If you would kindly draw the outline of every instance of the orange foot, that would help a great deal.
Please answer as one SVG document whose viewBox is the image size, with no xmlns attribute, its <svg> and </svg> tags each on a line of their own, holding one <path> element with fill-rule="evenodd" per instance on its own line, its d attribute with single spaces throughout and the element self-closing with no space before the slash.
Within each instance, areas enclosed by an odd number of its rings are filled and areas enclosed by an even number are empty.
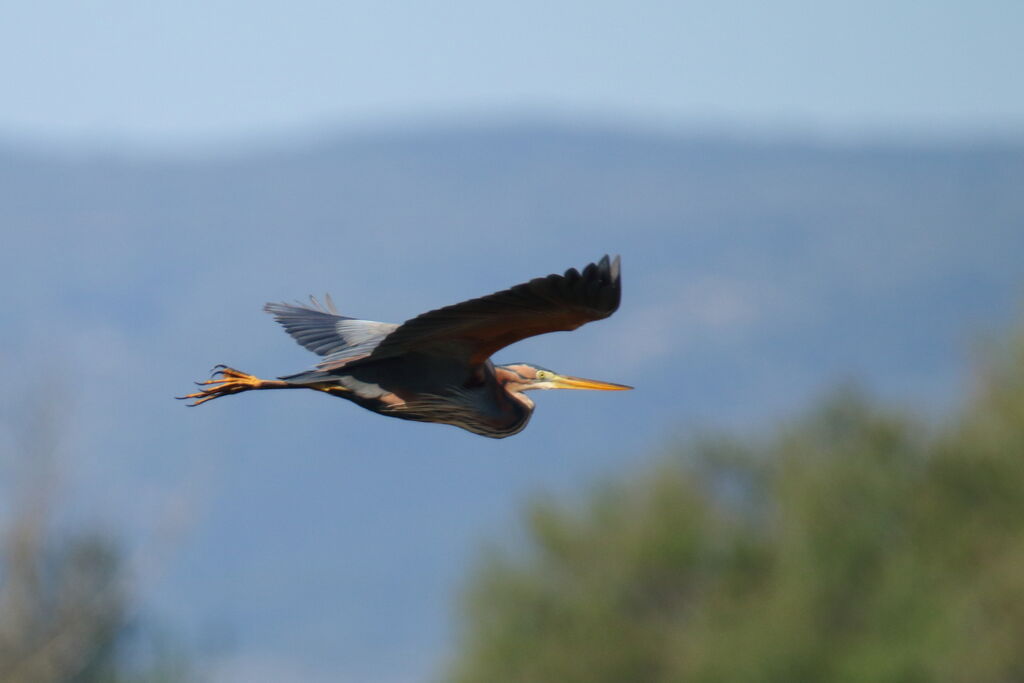
<svg viewBox="0 0 1024 683">
<path fill-rule="evenodd" d="M 250 390 L 263 388 L 267 381 L 239 371 L 224 365 L 217 365 L 214 369 L 210 380 L 194 383 L 198 386 L 205 387 L 199 391 L 177 398 L 181 400 L 195 399 L 188 407 L 194 407 L 213 399 L 228 395 Z"/>
</svg>

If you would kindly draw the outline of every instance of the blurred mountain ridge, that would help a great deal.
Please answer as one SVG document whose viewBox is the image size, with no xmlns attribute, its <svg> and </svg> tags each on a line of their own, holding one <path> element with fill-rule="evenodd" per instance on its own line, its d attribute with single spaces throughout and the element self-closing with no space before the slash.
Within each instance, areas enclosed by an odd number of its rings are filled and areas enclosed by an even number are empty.
<svg viewBox="0 0 1024 683">
<path fill-rule="evenodd" d="M 0 267 L 7 296 L 0 336 L 0 382 L 26 387 L 48 374 L 63 379 L 59 400 L 73 404 L 77 505 L 127 522 L 138 535 L 175 491 L 210 488 L 189 543 L 150 599 L 187 628 L 229 624 L 241 650 L 301 660 L 301 671 L 344 664 L 356 680 L 395 679 L 428 671 L 446 642 L 446 609 L 476 538 L 505 521 L 517 501 L 540 485 L 556 492 L 606 472 L 637 466 L 636 457 L 676 433 L 706 426 L 742 428 L 789 414 L 839 378 L 853 377 L 883 398 L 939 413 L 958 400 L 966 359 L 979 335 L 1004 327 L 1021 300 L 1024 263 L 1024 149 L 1018 144 L 847 144 L 702 138 L 541 124 L 460 129 L 452 127 L 329 139 L 203 159 L 156 159 L 0 151 Z M 511 440 L 490 442 L 445 427 L 395 423 L 322 396 L 242 396 L 190 411 L 171 401 L 218 362 L 266 376 L 297 371 L 314 362 L 259 310 L 264 302 L 331 292 L 342 313 L 390 322 L 596 259 L 606 252 L 623 254 L 624 305 L 614 317 L 571 333 L 528 340 L 498 355 L 499 361 L 528 360 L 568 373 L 638 386 L 618 397 L 546 392 L 528 429 Z M 210 483 L 193 487 L 197 471 Z"/>
</svg>

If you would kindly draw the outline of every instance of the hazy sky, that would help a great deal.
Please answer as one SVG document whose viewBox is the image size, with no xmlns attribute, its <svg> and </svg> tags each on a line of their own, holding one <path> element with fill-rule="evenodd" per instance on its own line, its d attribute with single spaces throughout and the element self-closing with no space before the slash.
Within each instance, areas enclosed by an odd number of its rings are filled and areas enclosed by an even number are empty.
<svg viewBox="0 0 1024 683">
<path fill-rule="evenodd" d="M 926 134 L 1019 131 L 1024 123 L 1024 89 L 1022 85 L 1024 4 L 1018 0 L 979 2 L 869 0 L 830 2 L 723 0 L 716 2 L 621 2 L 522 0 L 511 4 L 470 1 L 355 3 L 333 0 L 216 0 L 163 2 L 39 0 L 35 2 L 0 2 L 0 136 L 52 139 L 114 139 L 169 144 L 299 133 L 331 126 L 462 116 L 538 113 L 634 120 L 663 125 L 709 124 L 747 128 L 810 128 L 820 132 L 909 131 Z"/>
</svg>

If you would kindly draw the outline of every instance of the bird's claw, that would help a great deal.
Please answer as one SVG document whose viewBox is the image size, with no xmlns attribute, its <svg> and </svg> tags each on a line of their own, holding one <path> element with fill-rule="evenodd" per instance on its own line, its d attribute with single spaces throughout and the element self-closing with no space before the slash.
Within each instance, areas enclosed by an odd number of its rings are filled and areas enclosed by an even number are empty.
<svg viewBox="0 0 1024 683">
<path fill-rule="evenodd" d="M 198 406 L 210 400 L 224 396 L 258 388 L 262 382 L 259 378 L 221 364 L 215 366 L 211 374 L 211 379 L 193 383 L 200 387 L 205 387 L 199 391 L 175 398 L 181 400 L 194 400 L 187 406 L 192 407 Z"/>
</svg>

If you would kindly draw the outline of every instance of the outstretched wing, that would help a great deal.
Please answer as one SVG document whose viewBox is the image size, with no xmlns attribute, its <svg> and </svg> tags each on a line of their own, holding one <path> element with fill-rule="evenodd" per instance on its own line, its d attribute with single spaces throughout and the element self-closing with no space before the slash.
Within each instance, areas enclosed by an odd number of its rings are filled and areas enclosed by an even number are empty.
<svg viewBox="0 0 1024 683">
<path fill-rule="evenodd" d="M 315 353 L 325 357 L 317 367 L 335 369 L 354 360 L 368 356 L 381 341 L 397 328 L 397 324 L 362 320 L 339 315 L 328 295 L 322 303 L 314 297 L 310 297 L 310 305 L 279 303 L 267 303 L 263 309 L 272 315 L 300 345 Z"/>
<path fill-rule="evenodd" d="M 483 362 L 499 349 L 525 338 L 549 332 L 573 330 L 586 323 L 608 317 L 618 308 L 621 296 L 620 265 L 619 256 L 612 260 L 606 255 L 597 263 L 586 266 L 581 273 L 574 269 L 529 281 L 506 290 L 425 313 L 404 323 L 388 335 L 371 353 L 373 359 L 415 351 L 432 354 L 455 356 L 475 365 Z"/>
</svg>

